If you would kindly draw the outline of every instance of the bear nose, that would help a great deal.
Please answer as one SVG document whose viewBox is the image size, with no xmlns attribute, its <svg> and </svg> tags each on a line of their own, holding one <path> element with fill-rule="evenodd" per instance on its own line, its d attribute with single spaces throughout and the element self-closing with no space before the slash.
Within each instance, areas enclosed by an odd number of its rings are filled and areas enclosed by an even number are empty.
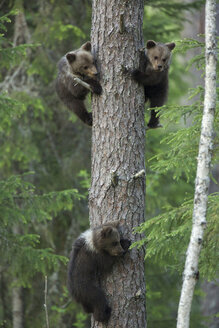
<svg viewBox="0 0 219 328">
<path fill-rule="evenodd" d="M 158 65 L 158 69 L 162 69 L 162 65 Z"/>
</svg>

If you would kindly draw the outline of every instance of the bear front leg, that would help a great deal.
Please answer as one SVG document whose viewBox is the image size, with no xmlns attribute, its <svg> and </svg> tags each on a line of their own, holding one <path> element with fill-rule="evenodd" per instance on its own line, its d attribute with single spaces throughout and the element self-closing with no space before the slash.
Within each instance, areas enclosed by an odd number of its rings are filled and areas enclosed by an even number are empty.
<svg viewBox="0 0 219 328">
<path fill-rule="evenodd" d="M 96 80 L 89 78 L 91 79 L 85 79 L 85 83 L 86 82 L 91 86 L 92 90 L 92 92 L 98 95 L 100 95 L 102 92 L 102 88 L 98 80 Z"/>
<path fill-rule="evenodd" d="M 142 84 L 145 84 L 147 81 L 148 76 L 144 73 L 142 72 L 138 69 L 135 69 L 131 71 L 131 75 L 132 79 L 133 79 L 138 82 Z"/>
<path fill-rule="evenodd" d="M 128 250 L 131 244 L 131 241 L 127 239 L 122 239 L 121 238 L 120 243 L 125 252 L 124 254 L 127 253 Z"/>
</svg>

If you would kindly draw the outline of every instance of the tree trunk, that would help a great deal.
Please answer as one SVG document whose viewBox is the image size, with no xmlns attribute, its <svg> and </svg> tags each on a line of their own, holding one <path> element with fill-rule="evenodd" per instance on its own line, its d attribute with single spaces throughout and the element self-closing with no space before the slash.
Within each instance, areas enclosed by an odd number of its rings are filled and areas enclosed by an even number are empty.
<svg viewBox="0 0 219 328">
<path fill-rule="evenodd" d="M 13 324 L 13 328 L 23 328 L 24 326 L 24 318 L 23 295 L 23 287 L 19 286 L 16 286 L 17 282 L 17 278 L 15 276 L 13 279 L 14 286 L 12 288 L 12 310 Z M 13 232 L 13 234 L 19 234 L 22 232 L 21 231 L 18 225 L 14 225 L 12 228 Z"/>
<path fill-rule="evenodd" d="M 8 74 L 2 84 L 3 88 L 9 92 L 18 91 L 23 91 L 26 84 L 29 88 L 30 82 L 29 84 L 30 79 L 26 73 L 24 62 L 22 62 L 18 67 L 9 71 Z M 13 328 L 24 328 L 24 318 L 23 295 L 23 287 L 20 286 L 16 286 L 17 282 L 17 278 L 15 276 L 13 280 L 14 285 L 12 288 L 12 308 L 13 324 Z M 15 18 L 15 23 L 14 32 L 13 45 L 16 46 L 30 42 L 30 35 L 23 10 L 23 3 L 21 0 L 18 5 L 19 12 Z M 19 225 L 15 224 L 12 228 L 13 234 L 19 234 L 21 233 Z M 15 174 L 20 173 L 19 171 Z"/>
<path fill-rule="evenodd" d="M 145 177 L 133 178 L 134 174 L 145 168 L 144 159 L 145 130 L 144 119 L 144 97 L 143 88 L 130 79 L 123 71 L 123 67 L 136 68 L 139 64 L 139 48 L 143 46 L 142 26 L 143 18 L 143 0 L 126 1 L 122 0 L 93 0 L 93 10 L 91 40 L 100 73 L 100 81 L 104 91 L 101 96 L 93 96 L 92 101 L 93 120 L 92 141 L 92 177 L 90 195 L 90 217 L 91 227 L 113 220 L 125 219 L 125 236 L 134 241 L 140 237 L 132 234 L 132 229 L 144 221 L 145 195 Z M 105 325 L 92 321 L 92 327 L 111 327 L 142 328 L 146 327 L 145 308 L 144 254 L 144 250 L 133 249 L 114 269 L 112 274 L 105 281 L 101 282 L 106 292 L 112 311 L 110 321 Z"/>
<path fill-rule="evenodd" d="M 23 291 L 22 287 L 16 287 L 14 286 L 12 290 L 12 304 L 13 322 L 13 328 L 22 328 L 24 327 L 23 316 L 23 302 L 22 291 Z"/>
<path fill-rule="evenodd" d="M 216 52 L 217 48 L 216 41 L 216 0 L 206 0 L 206 7 L 205 31 L 206 41 L 206 48 L 205 52 L 206 62 L 205 90 L 204 111 L 202 120 L 201 133 L 199 147 L 198 161 L 196 177 L 194 201 L 193 219 L 193 223 L 189 246 L 188 247 L 184 273 L 183 283 L 178 311 L 177 328 L 188 328 L 189 324 L 191 307 L 194 289 L 198 275 L 198 261 L 203 239 L 204 230 L 206 226 L 206 215 L 209 181 L 209 175 L 211 160 L 211 152 L 213 145 L 213 125 L 216 102 L 216 68 L 217 56 Z"/>
</svg>

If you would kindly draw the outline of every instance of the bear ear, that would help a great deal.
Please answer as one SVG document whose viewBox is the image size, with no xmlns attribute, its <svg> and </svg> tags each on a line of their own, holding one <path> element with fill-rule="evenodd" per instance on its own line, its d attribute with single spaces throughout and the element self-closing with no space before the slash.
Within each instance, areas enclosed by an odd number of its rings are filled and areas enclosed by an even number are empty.
<svg viewBox="0 0 219 328">
<path fill-rule="evenodd" d="M 67 52 L 66 57 L 69 63 L 73 63 L 71 62 L 75 61 L 76 57 L 76 54 L 72 53 L 68 53 Z"/>
<path fill-rule="evenodd" d="M 105 227 L 103 227 L 101 231 L 101 237 L 106 238 L 110 236 L 112 232 L 113 228 L 109 226 Z"/>
<path fill-rule="evenodd" d="M 164 44 L 169 48 L 170 51 L 174 49 L 175 47 L 175 43 L 168 43 Z"/>
<path fill-rule="evenodd" d="M 91 52 L 91 42 L 89 41 L 87 42 L 81 46 L 81 49 L 86 51 Z"/>
<path fill-rule="evenodd" d="M 146 44 L 146 48 L 148 49 L 152 48 L 156 46 L 156 42 L 152 40 L 148 40 Z"/>
</svg>

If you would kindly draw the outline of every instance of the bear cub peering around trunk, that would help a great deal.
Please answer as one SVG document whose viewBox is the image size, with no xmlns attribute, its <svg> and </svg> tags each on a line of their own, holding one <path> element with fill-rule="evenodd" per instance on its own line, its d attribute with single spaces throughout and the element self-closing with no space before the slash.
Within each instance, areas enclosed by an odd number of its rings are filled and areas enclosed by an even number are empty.
<svg viewBox="0 0 219 328">
<path fill-rule="evenodd" d="M 56 91 L 59 97 L 67 107 L 69 109 L 75 113 L 82 121 L 88 125 L 92 126 L 92 113 L 89 113 L 86 108 L 84 102 L 86 96 L 89 92 L 89 90 L 74 80 L 73 74 L 77 76 L 81 80 L 89 84 L 91 88 L 93 93 L 100 95 L 102 90 L 101 86 L 97 79 L 98 74 L 94 62 L 94 58 L 91 52 L 91 42 L 87 42 L 76 50 L 69 52 L 64 56 L 61 59 L 58 63 L 58 75 L 56 81 Z"/>
<path fill-rule="evenodd" d="M 123 255 L 127 252 L 131 242 L 126 239 L 121 239 L 118 226 L 120 221 L 114 221 L 86 231 L 77 238 L 73 245 L 68 268 L 68 287 L 71 294 L 78 303 L 81 303 L 86 313 L 93 313 L 95 321 L 104 322 L 109 320 L 111 313 L 111 309 L 104 293 L 100 286 L 100 280 L 105 274 L 110 273 L 117 258 Z"/>
<path fill-rule="evenodd" d="M 149 99 L 150 104 L 150 108 L 159 107 L 163 106 L 167 100 L 168 88 L 168 72 L 170 64 L 171 56 L 171 52 L 175 47 L 175 43 L 165 43 L 167 44 L 157 43 L 153 40 L 149 40 L 146 44 L 146 53 L 144 53 L 144 57 L 142 63 L 141 62 L 142 68 L 141 70 L 136 69 L 131 72 L 132 78 L 139 83 L 143 84 L 145 92 L 145 99 L 146 103 Z M 156 128 L 161 126 L 159 122 L 158 112 L 153 109 L 151 111 L 151 116 L 148 125 L 149 128 Z"/>
</svg>

